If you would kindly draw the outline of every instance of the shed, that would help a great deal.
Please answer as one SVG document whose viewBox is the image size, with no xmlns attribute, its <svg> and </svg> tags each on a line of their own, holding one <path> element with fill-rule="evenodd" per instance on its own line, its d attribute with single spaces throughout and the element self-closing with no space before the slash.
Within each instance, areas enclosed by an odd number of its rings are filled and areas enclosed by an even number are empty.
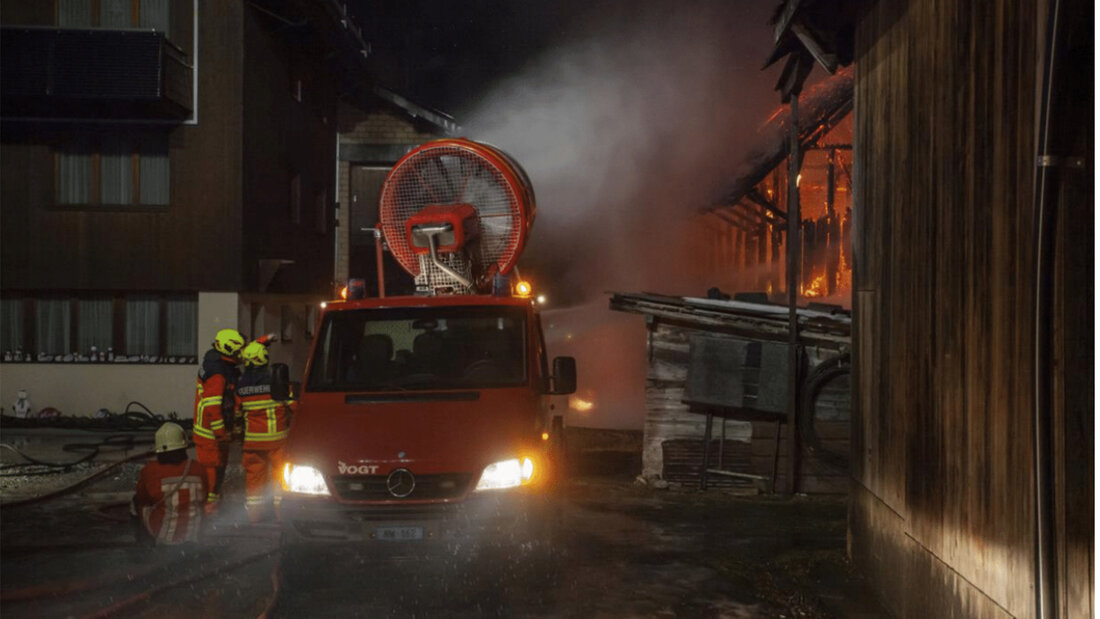
<svg viewBox="0 0 1100 619">
<path fill-rule="evenodd" d="M 643 432 L 642 476 L 647 480 L 699 485 L 705 477 L 709 485 L 736 486 L 786 487 L 787 427 L 785 411 L 788 325 L 788 307 L 763 302 L 656 295 L 615 293 L 609 302 L 612 310 L 644 315 L 647 327 L 646 413 Z M 809 401 L 800 410 L 799 428 L 801 447 L 795 477 L 797 491 L 811 493 L 846 493 L 850 405 L 847 365 L 851 321 L 849 313 L 836 306 L 812 305 L 798 310 L 799 334 L 803 355 L 802 391 Z M 708 420 L 715 423 L 706 442 Z"/>
</svg>

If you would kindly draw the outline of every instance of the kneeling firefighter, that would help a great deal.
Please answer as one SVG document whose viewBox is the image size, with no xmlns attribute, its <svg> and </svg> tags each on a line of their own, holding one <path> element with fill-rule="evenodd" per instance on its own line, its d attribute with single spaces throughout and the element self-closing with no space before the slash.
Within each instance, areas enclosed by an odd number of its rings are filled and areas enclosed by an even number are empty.
<svg viewBox="0 0 1100 619">
<path fill-rule="evenodd" d="M 188 443 L 184 430 L 176 423 L 166 422 L 155 433 L 155 459 L 146 463 L 140 472 L 137 486 L 131 505 L 131 514 L 135 520 L 135 535 L 139 545 L 150 546 L 161 544 L 173 545 L 198 541 L 207 489 L 204 466 L 188 458 Z"/>
<path fill-rule="evenodd" d="M 216 512 L 227 463 L 229 447 L 232 438 L 232 424 L 236 404 L 234 391 L 238 378 L 237 357 L 245 343 L 244 337 L 234 329 L 223 329 L 217 332 L 211 349 L 205 354 L 197 379 L 193 431 L 197 460 L 206 467 L 208 491 L 206 509 L 208 513 Z"/>
<path fill-rule="evenodd" d="M 280 497 L 276 481 L 282 469 L 284 460 L 284 449 L 293 413 L 293 401 L 274 401 L 271 395 L 272 373 L 269 363 L 268 339 L 264 338 L 246 345 L 241 355 L 245 368 L 237 387 L 237 394 L 244 424 L 244 440 L 242 454 L 242 464 L 245 472 L 246 494 L 246 510 L 250 523 L 262 522 L 270 506 L 277 508 Z"/>
</svg>

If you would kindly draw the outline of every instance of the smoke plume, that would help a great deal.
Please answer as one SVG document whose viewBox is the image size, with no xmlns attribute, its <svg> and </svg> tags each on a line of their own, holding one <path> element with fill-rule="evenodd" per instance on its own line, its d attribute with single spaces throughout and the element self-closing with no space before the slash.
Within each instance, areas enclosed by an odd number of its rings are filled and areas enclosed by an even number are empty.
<svg viewBox="0 0 1100 619">
<path fill-rule="evenodd" d="M 759 71 L 771 44 L 767 3 L 742 0 L 603 3 L 561 37 L 560 44 L 490 90 L 475 109 L 464 115 L 468 136 L 499 146 L 517 159 L 533 179 L 539 212 L 521 268 L 548 297 L 551 307 L 573 307 L 557 316 L 547 342 L 553 354 L 577 353 L 581 390 L 594 391 L 597 404 L 580 424 L 605 427 L 640 427 L 644 416 L 644 370 L 645 334 L 640 317 L 609 312 L 606 292 L 651 291 L 679 295 L 702 295 L 716 277 L 693 263 L 688 230 L 691 217 L 712 200 L 755 138 L 755 130 L 777 102 L 772 75 Z M 621 357 L 578 349 L 581 336 L 603 351 L 623 351 Z M 615 402 L 600 401 L 611 382 L 633 386 L 615 390 Z"/>
</svg>

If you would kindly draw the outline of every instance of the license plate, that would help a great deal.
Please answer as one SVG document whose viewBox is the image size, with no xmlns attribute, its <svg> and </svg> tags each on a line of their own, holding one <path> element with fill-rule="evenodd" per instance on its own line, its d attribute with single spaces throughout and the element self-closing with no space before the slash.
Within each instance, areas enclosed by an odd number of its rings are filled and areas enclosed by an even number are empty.
<svg viewBox="0 0 1100 619">
<path fill-rule="evenodd" d="M 375 531 L 375 539 L 382 541 L 407 541 L 422 540 L 424 537 L 424 531 L 422 527 L 378 527 Z"/>
</svg>

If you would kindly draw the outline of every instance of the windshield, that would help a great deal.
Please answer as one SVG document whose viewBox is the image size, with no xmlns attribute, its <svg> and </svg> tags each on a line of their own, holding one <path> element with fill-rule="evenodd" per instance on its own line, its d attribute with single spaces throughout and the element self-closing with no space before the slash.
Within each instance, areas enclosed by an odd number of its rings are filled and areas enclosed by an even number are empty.
<svg viewBox="0 0 1100 619">
<path fill-rule="evenodd" d="M 314 354 L 308 388 L 312 391 L 372 391 L 488 388 L 526 384 L 526 313 L 522 308 L 500 307 L 446 307 L 442 308 L 385 308 L 329 312 L 325 319 Z"/>
</svg>

